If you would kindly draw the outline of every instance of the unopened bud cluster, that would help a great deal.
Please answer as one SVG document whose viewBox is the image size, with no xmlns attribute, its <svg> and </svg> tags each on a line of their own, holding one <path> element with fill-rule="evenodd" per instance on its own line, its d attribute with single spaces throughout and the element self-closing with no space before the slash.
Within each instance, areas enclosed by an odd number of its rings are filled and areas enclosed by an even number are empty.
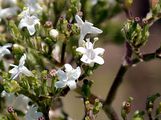
<svg viewBox="0 0 161 120">
<path fill-rule="evenodd" d="M 124 35 L 125 35 L 125 37 L 129 43 L 129 44 L 135 48 L 139 48 L 144 45 L 147 41 L 149 36 L 149 26 L 147 25 L 142 26 L 137 22 L 140 21 L 140 18 L 138 21 L 138 18 L 134 19 L 136 20 L 128 20 L 127 23 L 126 22 L 122 30 Z"/>
</svg>

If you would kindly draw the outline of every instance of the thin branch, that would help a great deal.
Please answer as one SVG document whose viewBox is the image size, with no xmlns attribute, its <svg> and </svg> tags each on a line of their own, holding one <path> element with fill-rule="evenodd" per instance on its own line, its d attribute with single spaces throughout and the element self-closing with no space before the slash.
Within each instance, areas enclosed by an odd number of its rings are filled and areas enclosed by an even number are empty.
<svg viewBox="0 0 161 120">
<path fill-rule="evenodd" d="M 123 81 L 123 78 L 128 69 L 128 67 L 123 65 L 121 65 L 117 74 L 111 88 L 110 89 L 110 90 L 105 101 L 105 104 L 110 105 L 111 105 L 111 104 L 115 97 L 117 91 L 119 87 Z"/>
<path fill-rule="evenodd" d="M 150 113 L 148 113 L 149 120 L 153 120 L 152 114 Z"/>
<path fill-rule="evenodd" d="M 65 53 L 66 47 L 66 42 L 64 41 L 62 45 L 61 58 L 61 64 L 64 64 Z"/>
<path fill-rule="evenodd" d="M 113 106 L 110 106 L 106 104 L 104 104 L 103 107 L 103 109 L 107 115 L 110 119 L 111 120 L 119 120 L 119 119 L 115 111 L 112 107 Z"/>
</svg>

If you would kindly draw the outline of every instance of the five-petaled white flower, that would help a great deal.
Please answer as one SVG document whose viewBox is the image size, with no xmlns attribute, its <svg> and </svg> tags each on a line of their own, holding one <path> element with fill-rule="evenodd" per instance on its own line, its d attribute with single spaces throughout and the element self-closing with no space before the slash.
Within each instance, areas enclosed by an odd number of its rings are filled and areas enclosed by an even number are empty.
<svg viewBox="0 0 161 120">
<path fill-rule="evenodd" d="M 26 54 L 24 54 L 20 59 L 18 67 L 17 65 L 10 64 L 10 66 L 11 66 L 15 67 L 8 72 L 12 74 L 11 76 L 11 79 L 16 79 L 19 75 L 20 74 L 25 74 L 27 76 L 33 76 L 32 72 L 30 71 L 24 66 L 26 58 Z"/>
<path fill-rule="evenodd" d="M 40 13 L 43 9 L 40 5 L 37 0 L 28 0 L 26 1 L 26 5 L 30 10 L 30 14 L 35 14 Z"/>
<path fill-rule="evenodd" d="M 65 67 L 65 73 L 64 71 L 59 69 L 57 72 L 57 74 L 59 81 L 56 82 L 55 85 L 56 88 L 62 88 L 67 86 L 71 89 L 75 89 L 76 87 L 76 80 L 80 77 L 81 73 L 81 71 L 80 67 L 78 67 L 75 69 L 74 70 L 70 64 L 66 64 L 64 65 Z"/>
<path fill-rule="evenodd" d="M 90 65 L 91 66 L 95 65 L 93 64 L 96 63 L 101 65 L 104 64 L 104 59 L 99 55 L 103 55 L 103 54 L 105 50 L 102 48 L 95 48 L 94 50 L 93 46 L 94 48 L 94 44 L 91 43 L 89 39 L 87 39 L 87 41 L 85 45 L 85 47 L 79 47 L 75 50 L 83 54 L 82 59 L 81 57 L 81 61 L 85 63 Z"/>
<path fill-rule="evenodd" d="M 35 25 L 38 25 L 36 24 L 40 25 L 39 19 L 35 16 L 34 15 L 30 16 L 31 15 L 26 14 L 21 20 L 19 24 L 19 28 L 21 29 L 25 27 L 28 29 L 30 35 L 34 35 L 34 34 L 36 30 L 35 29 Z"/>
<path fill-rule="evenodd" d="M 83 22 L 81 18 L 77 15 L 75 17 L 77 24 L 80 29 L 80 33 L 79 46 L 82 46 L 83 45 L 83 41 L 84 37 L 88 34 L 99 34 L 103 32 L 103 31 L 93 26 L 93 24 L 87 21 Z"/>
<path fill-rule="evenodd" d="M 11 107 L 10 106 L 14 108 L 16 110 L 22 111 L 23 112 L 27 112 L 28 106 L 29 101 L 31 101 L 29 98 L 21 94 L 20 93 L 17 97 L 14 93 L 8 93 L 5 91 L 3 91 L 1 95 L 1 97 L 4 97 L 5 99 L 5 104 L 7 107 Z"/>
<path fill-rule="evenodd" d="M 27 112 L 25 116 L 25 119 L 28 120 L 39 120 L 39 118 L 43 116 L 43 113 L 37 111 L 38 107 L 34 106 L 31 106 Z"/>
<path fill-rule="evenodd" d="M 7 54 L 11 54 L 9 49 L 7 48 L 9 48 L 13 45 L 9 43 L 3 46 L 0 46 L 0 61 L 3 57 L 3 56 Z"/>
</svg>

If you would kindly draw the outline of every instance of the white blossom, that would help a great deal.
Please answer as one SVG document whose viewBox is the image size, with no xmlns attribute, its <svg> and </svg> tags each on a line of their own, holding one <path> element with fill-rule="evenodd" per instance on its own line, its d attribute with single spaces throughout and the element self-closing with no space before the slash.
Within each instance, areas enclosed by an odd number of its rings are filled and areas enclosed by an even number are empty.
<svg viewBox="0 0 161 120">
<path fill-rule="evenodd" d="M 15 16 L 16 15 L 17 15 L 18 8 L 16 4 L 18 2 L 15 0 L 0 0 L 0 22 L 2 18 L 3 19 L 4 19 Z M 3 7 L 6 6 L 8 7 Z"/>
<path fill-rule="evenodd" d="M 13 45 L 9 43 L 3 46 L 0 46 L 0 61 L 2 59 L 4 55 L 9 54 L 11 54 L 10 50 L 7 48 L 9 48 Z"/>
<path fill-rule="evenodd" d="M 55 29 L 51 29 L 49 33 L 51 37 L 56 38 L 59 34 L 59 32 Z"/>
<path fill-rule="evenodd" d="M 39 19 L 35 16 L 33 15 L 31 16 L 26 14 L 21 20 L 19 24 L 19 28 L 21 29 L 25 27 L 26 27 L 29 32 L 30 35 L 34 35 L 34 34 L 36 30 L 35 29 L 35 25 L 40 25 Z"/>
<path fill-rule="evenodd" d="M 62 88 L 67 86 L 71 89 L 75 89 L 76 87 L 76 80 L 80 77 L 81 73 L 81 71 L 80 67 L 75 68 L 77 69 L 71 68 L 73 67 L 69 64 L 65 64 L 64 67 L 65 65 L 65 71 L 59 69 L 57 72 L 57 74 L 59 81 L 56 82 L 55 85 L 56 88 Z"/>
<path fill-rule="evenodd" d="M 21 74 L 25 74 L 27 76 L 33 76 L 32 72 L 30 71 L 24 66 L 26 58 L 26 54 L 24 54 L 20 59 L 18 67 L 17 65 L 10 64 L 12 65 L 9 65 L 15 67 L 8 72 L 11 73 L 11 79 L 15 79 Z"/>
<path fill-rule="evenodd" d="M 83 55 L 81 59 L 81 61 L 85 63 L 90 65 L 91 66 L 95 65 L 93 64 L 96 63 L 101 65 L 104 64 L 104 59 L 99 55 L 103 55 L 104 51 L 104 49 L 102 48 L 95 48 L 94 50 L 93 46 L 94 48 L 94 44 L 91 43 L 89 39 L 87 39 L 87 42 L 86 42 L 84 47 L 79 47 L 75 50 L 77 51 L 83 54 Z"/>
<path fill-rule="evenodd" d="M 35 106 L 31 106 L 33 107 L 30 107 L 25 116 L 25 119 L 28 120 L 37 120 L 44 115 L 43 114 L 43 113 L 37 111 L 38 109 L 39 108 Z"/>
<path fill-rule="evenodd" d="M 80 33 L 79 46 L 82 46 L 84 37 L 88 34 L 99 34 L 103 32 L 103 31 L 93 26 L 93 24 L 87 21 L 83 22 L 81 18 L 77 15 L 76 14 L 75 18 L 77 22 L 77 24 L 80 29 Z"/>
<path fill-rule="evenodd" d="M 27 0 L 26 3 L 26 8 L 27 6 L 30 10 L 30 14 L 35 14 L 40 13 L 43 9 L 40 5 L 37 0 Z"/>
<path fill-rule="evenodd" d="M 19 110 L 25 113 L 26 111 L 27 113 L 28 103 L 30 100 L 29 98 L 21 94 L 17 96 L 13 93 L 8 93 L 4 91 L 3 91 L 1 95 L 1 97 L 4 97 L 5 99 L 5 104 L 7 107 L 11 107 L 10 106 L 14 108 L 15 110 Z"/>
<path fill-rule="evenodd" d="M 0 22 L 1 20 L 1 19 L 5 19 L 9 17 L 13 17 L 13 16 L 17 15 L 18 8 L 16 7 L 12 7 L 8 8 L 0 9 Z"/>
</svg>

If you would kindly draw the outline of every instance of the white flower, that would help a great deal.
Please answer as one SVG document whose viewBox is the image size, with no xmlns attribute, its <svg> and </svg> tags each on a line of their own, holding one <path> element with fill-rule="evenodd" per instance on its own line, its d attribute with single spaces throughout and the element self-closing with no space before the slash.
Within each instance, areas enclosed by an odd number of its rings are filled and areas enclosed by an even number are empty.
<svg viewBox="0 0 161 120">
<path fill-rule="evenodd" d="M 9 49 L 7 49 L 13 45 L 9 43 L 3 46 L 0 46 L 0 61 L 3 57 L 3 56 L 7 54 L 11 54 Z"/>
<path fill-rule="evenodd" d="M 83 22 L 81 18 L 77 15 L 76 14 L 75 18 L 77 22 L 78 26 L 80 29 L 80 33 L 79 46 L 82 46 L 84 37 L 88 34 L 99 34 L 103 32 L 103 31 L 93 26 L 93 24 L 87 21 Z"/>
<path fill-rule="evenodd" d="M 16 15 L 17 15 L 18 8 L 16 7 L 12 7 L 8 8 L 0 9 L 0 20 L 3 19 L 10 17 L 12 17 Z"/>
<path fill-rule="evenodd" d="M 4 91 L 3 91 L 1 95 L 1 97 L 4 97 L 5 99 L 5 105 L 8 107 L 12 106 L 15 110 L 19 110 L 25 113 L 26 112 L 28 107 L 28 102 L 31 100 L 29 98 L 25 96 L 20 94 L 20 95 L 17 96 L 13 93 L 8 93 Z"/>
<path fill-rule="evenodd" d="M 40 13 L 43 9 L 40 5 L 37 0 L 27 0 L 26 5 L 30 10 L 30 14 L 33 14 Z"/>
<path fill-rule="evenodd" d="M 38 112 L 37 111 L 38 107 L 33 106 L 31 107 L 30 107 L 25 116 L 25 119 L 28 120 L 37 120 L 44 115 L 42 114 L 44 113 Z"/>
<path fill-rule="evenodd" d="M 31 15 L 30 10 L 30 8 L 28 7 L 24 7 L 23 11 L 19 14 L 19 17 L 22 18 L 28 16 L 30 16 Z"/>
<path fill-rule="evenodd" d="M 89 39 L 87 39 L 87 41 L 85 45 L 85 47 L 79 47 L 75 50 L 77 51 L 83 54 L 83 55 L 81 59 L 81 61 L 85 63 L 90 65 L 91 66 L 95 65 L 93 64 L 96 63 L 101 65 L 104 64 L 104 60 L 101 56 L 100 58 L 100 55 L 103 55 L 104 51 L 104 49 L 102 48 L 95 48 L 94 50 L 93 46 L 94 48 L 94 44 L 91 43 Z"/>
<path fill-rule="evenodd" d="M 11 76 L 11 79 L 16 79 L 19 75 L 20 74 L 25 74 L 27 76 L 33 76 L 32 72 L 30 71 L 24 66 L 26 58 L 26 54 L 24 54 L 21 58 L 19 62 L 19 63 L 18 67 L 17 65 L 10 64 L 12 65 L 9 65 L 15 67 L 8 72 L 12 74 Z"/>
<path fill-rule="evenodd" d="M 80 77 L 81 73 L 81 71 L 80 67 L 78 67 L 75 69 L 74 70 L 70 64 L 65 64 L 65 72 L 59 69 L 57 72 L 57 74 L 59 81 L 56 82 L 55 85 L 56 88 L 62 88 L 67 86 L 71 89 L 75 89 L 76 87 L 76 80 Z"/>
<path fill-rule="evenodd" d="M 56 38 L 59 34 L 59 32 L 55 29 L 51 29 L 49 33 L 51 37 Z"/>
<path fill-rule="evenodd" d="M 39 19 L 35 16 L 34 15 L 30 16 L 31 15 L 25 15 L 21 20 L 19 24 L 19 28 L 21 29 L 25 27 L 28 29 L 30 35 L 34 35 L 34 34 L 36 30 L 35 29 L 35 25 L 38 25 L 36 24 L 40 25 Z"/>
</svg>

